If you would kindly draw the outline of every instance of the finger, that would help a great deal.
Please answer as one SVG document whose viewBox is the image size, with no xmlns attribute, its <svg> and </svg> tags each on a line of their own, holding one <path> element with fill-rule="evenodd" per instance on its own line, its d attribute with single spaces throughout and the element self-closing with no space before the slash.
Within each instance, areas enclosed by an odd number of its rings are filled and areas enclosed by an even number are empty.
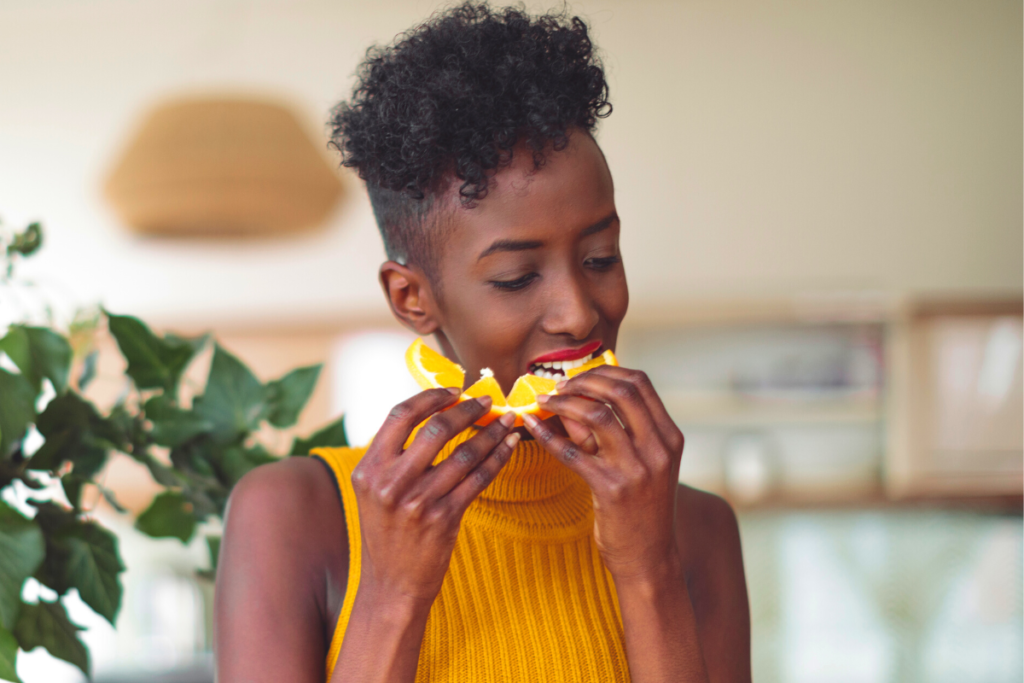
<svg viewBox="0 0 1024 683">
<path fill-rule="evenodd" d="M 487 488 L 508 461 L 520 438 L 518 433 L 513 432 L 505 437 L 490 453 L 483 461 L 470 471 L 446 497 L 447 502 L 457 511 L 461 513 Z"/>
<path fill-rule="evenodd" d="M 374 444 L 380 447 L 369 449 L 368 456 L 372 450 L 373 455 L 388 454 L 397 457 L 412 430 L 429 416 L 454 403 L 460 394 L 457 389 L 429 389 L 418 394 L 395 406 L 390 412 L 374 439 Z"/>
<path fill-rule="evenodd" d="M 641 371 L 615 366 L 600 366 L 584 374 L 591 374 L 596 377 L 606 377 L 628 381 L 635 386 L 644 400 L 660 435 L 665 443 L 674 447 L 678 445 L 682 449 L 682 434 L 669 414 L 648 375 Z"/>
<path fill-rule="evenodd" d="M 499 419 L 494 421 L 471 438 L 455 448 L 448 458 L 430 471 L 424 493 L 429 497 L 436 499 L 448 494 L 457 485 L 493 451 L 502 441 L 514 424 L 516 416 L 512 413 L 507 413 Z"/>
<path fill-rule="evenodd" d="M 450 409 L 434 415 L 418 432 L 411 445 L 395 462 L 399 475 L 411 474 L 418 475 L 426 469 L 449 440 L 469 427 L 488 411 L 493 401 L 488 395 L 471 400 L 464 401 Z"/>
<path fill-rule="evenodd" d="M 594 434 L 599 449 L 607 448 L 632 449 L 631 438 L 621 424 L 613 409 L 604 403 L 578 396 L 557 394 L 552 396 L 542 404 L 545 410 L 560 416 L 568 418 L 582 424 Z"/>
<path fill-rule="evenodd" d="M 581 450 L 579 446 L 572 441 L 556 433 L 549 425 L 532 415 L 524 415 L 524 421 L 526 428 L 535 439 L 553 456 L 583 478 L 592 488 L 597 479 L 598 472 L 597 458 Z"/>
<path fill-rule="evenodd" d="M 598 448 L 596 439 L 593 433 L 586 426 L 567 417 L 561 417 L 560 420 L 570 439 L 578 445 L 585 451 L 591 454 L 596 454 Z"/>
<path fill-rule="evenodd" d="M 597 374 L 585 373 L 568 381 L 562 388 L 558 389 L 558 396 L 584 396 L 612 406 L 629 434 L 634 437 L 640 436 L 653 435 L 657 427 L 647 402 L 639 388 L 629 381 Z M 542 400 L 541 404 L 547 408 L 548 403 Z"/>
</svg>

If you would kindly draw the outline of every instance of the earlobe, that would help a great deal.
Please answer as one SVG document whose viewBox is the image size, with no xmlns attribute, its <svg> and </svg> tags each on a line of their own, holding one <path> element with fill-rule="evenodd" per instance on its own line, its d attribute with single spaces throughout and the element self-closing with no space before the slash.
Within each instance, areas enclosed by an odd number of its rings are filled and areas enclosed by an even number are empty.
<svg viewBox="0 0 1024 683">
<path fill-rule="evenodd" d="M 433 299 L 428 282 L 423 274 L 417 270 L 393 261 L 387 261 L 380 267 L 379 276 L 384 293 L 393 314 L 400 323 L 420 335 L 432 334 L 440 327 L 435 317 Z"/>
</svg>

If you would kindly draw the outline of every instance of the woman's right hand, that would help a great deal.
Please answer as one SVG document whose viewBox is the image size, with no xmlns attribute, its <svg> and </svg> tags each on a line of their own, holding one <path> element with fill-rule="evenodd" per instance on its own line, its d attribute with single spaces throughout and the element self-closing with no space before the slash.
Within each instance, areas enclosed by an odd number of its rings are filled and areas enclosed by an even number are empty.
<svg viewBox="0 0 1024 683">
<path fill-rule="evenodd" d="M 493 422 L 455 449 L 452 455 L 434 467 L 433 460 L 449 440 L 481 418 L 491 407 L 490 397 L 467 401 L 443 411 L 457 399 L 460 392 L 431 388 L 394 407 L 352 476 L 362 532 L 362 565 L 358 597 L 372 602 L 379 608 L 396 600 L 417 611 L 428 610 L 439 592 L 451 558 L 463 514 L 471 502 L 489 485 L 511 454 L 520 436 L 509 432 L 515 418 L 510 414 Z M 403 447 L 414 427 L 429 418 L 407 449 Z"/>
</svg>

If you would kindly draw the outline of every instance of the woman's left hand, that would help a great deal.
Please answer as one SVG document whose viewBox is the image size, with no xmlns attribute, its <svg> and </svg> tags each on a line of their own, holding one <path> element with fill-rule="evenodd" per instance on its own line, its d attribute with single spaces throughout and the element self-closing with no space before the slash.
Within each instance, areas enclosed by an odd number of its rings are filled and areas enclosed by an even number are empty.
<svg viewBox="0 0 1024 683">
<path fill-rule="evenodd" d="M 559 384 L 557 396 L 541 397 L 544 409 L 561 417 L 570 439 L 559 434 L 549 425 L 528 415 L 526 422 L 527 430 L 553 455 L 583 478 L 592 491 L 595 516 L 595 539 L 605 564 L 615 581 L 645 580 L 664 575 L 664 571 L 678 571 L 680 561 L 674 533 L 676 491 L 684 440 L 682 433 L 669 416 L 645 373 L 614 366 L 601 366 Z"/>
</svg>

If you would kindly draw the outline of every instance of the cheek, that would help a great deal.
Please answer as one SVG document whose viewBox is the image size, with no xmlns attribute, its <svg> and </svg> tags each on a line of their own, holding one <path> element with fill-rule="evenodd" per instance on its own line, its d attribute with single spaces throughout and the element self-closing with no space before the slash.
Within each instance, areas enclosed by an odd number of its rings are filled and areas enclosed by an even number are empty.
<svg viewBox="0 0 1024 683">
<path fill-rule="evenodd" d="M 518 296 L 484 295 L 470 296 L 468 291 L 463 290 L 457 300 L 451 300 L 444 331 L 467 368 L 488 366 L 500 376 L 503 364 L 509 364 L 514 370 L 517 365 L 516 353 L 524 344 L 534 326 L 535 311 L 529 297 Z"/>
<path fill-rule="evenodd" d="M 629 293 L 624 271 L 621 271 L 621 275 L 616 278 L 611 278 L 598 289 L 595 296 L 596 301 L 602 316 L 609 325 L 616 330 L 627 312 L 629 301 Z"/>
</svg>

